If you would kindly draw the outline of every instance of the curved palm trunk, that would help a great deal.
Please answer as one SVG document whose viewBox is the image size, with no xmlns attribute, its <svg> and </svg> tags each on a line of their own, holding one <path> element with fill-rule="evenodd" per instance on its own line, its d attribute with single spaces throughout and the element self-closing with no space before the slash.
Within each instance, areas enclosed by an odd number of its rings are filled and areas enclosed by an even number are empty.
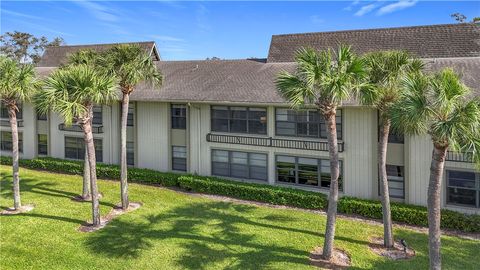
<svg viewBox="0 0 480 270">
<path fill-rule="evenodd" d="M 126 132 L 127 126 L 128 111 L 129 103 L 129 94 L 125 93 L 124 92 L 122 100 L 122 105 L 121 128 L 121 155 L 120 159 L 121 165 L 121 177 L 120 181 L 121 185 L 121 199 L 122 209 L 126 210 L 129 205 L 128 193 L 127 170 L 126 142 L 127 136 Z"/>
<path fill-rule="evenodd" d="M 85 200 L 89 200 L 91 195 L 90 192 L 90 168 L 88 160 L 88 152 L 86 147 L 85 149 L 84 166 L 83 183 L 82 194 L 82 198 Z"/>
<path fill-rule="evenodd" d="M 14 205 L 14 209 L 17 210 L 21 208 L 19 174 L 19 155 L 18 134 L 18 130 L 16 112 L 16 105 L 7 105 L 8 109 L 9 119 L 11 128 L 12 140 L 12 159 L 13 181 L 13 189 Z"/>
<path fill-rule="evenodd" d="M 327 136 L 329 147 L 330 169 L 331 176 L 330 191 L 328 200 L 327 221 L 326 227 L 325 240 L 323 250 L 323 258 L 330 261 L 333 251 L 334 240 L 335 232 L 336 216 L 337 212 L 338 192 L 339 163 L 338 156 L 337 132 L 336 129 L 336 118 L 335 107 L 332 112 L 328 114 L 324 114 L 325 119 L 327 126 Z"/>
<path fill-rule="evenodd" d="M 90 169 L 90 185 L 92 205 L 92 220 L 93 226 L 97 226 L 101 224 L 100 217 L 99 206 L 98 191 L 97 187 L 96 166 L 96 161 L 94 143 L 91 122 L 87 121 L 81 125 L 84 133 L 84 139 L 87 151 L 89 167 Z"/>
<path fill-rule="evenodd" d="M 432 158 L 430 170 L 430 175 L 428 191 L 427 206 L 428 210 L 429 238 L 429 248 L 430 270 L 441 270 L 441 256 L 440 252 L 441 240 L 441 233 L 440 229 L 441 215 L 440 201 L 441 193 L 441 182 L 443 175 L 445 159 L 447 151 L 447 147 L 443 146 L 438 146 L 434 144 L 434 149 L 432 154 Z"/>
<path fill-rule="evenodd" d="M 388 248 L 394 247 L 391 215 L 390 205 L 390 201 L 387 176 L 386 167 L 386 158 L 387 152 L 388 138 L 390 127 L 390 121 L 381 117 L 381 120 L 379 136 L 379 148 L 378 152 L 379 164 L 379 175 L 380 183 L 381 199 L 383 216 L 384 232 L 384 246 Z"/>
</svg>

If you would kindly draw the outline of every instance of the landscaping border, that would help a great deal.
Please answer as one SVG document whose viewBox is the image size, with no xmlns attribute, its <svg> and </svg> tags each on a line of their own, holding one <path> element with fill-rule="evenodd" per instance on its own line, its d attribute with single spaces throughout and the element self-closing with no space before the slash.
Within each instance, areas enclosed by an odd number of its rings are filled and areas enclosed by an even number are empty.
<svg viewBox="0 0 480 270">
<path fill-rule="evenodd" d="M 220 178 L 167 172 L 161 172 L 148 169 L 128 168 L 128 181 L 146 184 L 155 184 L 167 187 L 179 187 L 184 190 L 216 195 L 221 195 L 239 199 L 310 209 L 326 210 L 328 201 L 326 195 L 317 192 L 260 184 L 237 182 Z M 67 160 L 45 157 L 47 158 L 23 159 L 19 161 L 21 167 L 60 173 L 83 175 L 83 162 L 79 161 Z M 382 207 L 379 201 L 354 198 L 343 196 L 338 203 L 338 212 L 350 215 L 357 215 L 369 218 L 382 219 Z M 480 215 L 469 215 L 449 210 L 443 209 L 441 223 L 442 229 L 450 229 L 473 233 L 480 232 Z M 392 220 L 410 225 L 427 226 L 427 211 L 426 207 L 404 204 L 395 202 L 391 204 Z M 120 171 L 119 166 L 99 163 L 97 167 L 97 177 L 105 179 L 120 179 Z M 11 165 L 11 157 L 0 157 L 0 165 Z"/>
</svg>

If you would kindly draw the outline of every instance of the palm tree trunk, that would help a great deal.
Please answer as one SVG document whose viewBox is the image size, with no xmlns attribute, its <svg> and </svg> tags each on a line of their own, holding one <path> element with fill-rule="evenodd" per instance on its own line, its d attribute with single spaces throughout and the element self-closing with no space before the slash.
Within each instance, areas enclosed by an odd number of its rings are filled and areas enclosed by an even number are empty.
<svg viewBox="0 0 480 270">
<path fill-rule="evenodd" d="M 447 151 L 447 147 L 443 146 L 434 145 L 434 149 L 432 154 L 432 158 L 430 170 L 430 178 L 429 182 L 427 203 L 428 211 L 429 237 L 429 248 L 430 270 L 441 270 L 441 256 L 440 252 L 441 240 L 441 233 L 440 229 L 441 215 L 440 201 L 441 193 L 441 183 L 443 174 L 445 159 Z"/>
<path fill-rule="evenodd" d="M 88 160 L 88 152 L 86 147 L 85 149 L 84 166 L 83 183 L 82 194 L 82 198 L 85 200 L 89 200 L 91 195 L 90 192 L 90 168 Z"/>
<path fill-rule="evenodd" d="M 323 250 L 323 259 L 330 260 L 332 256 L 333 250 L 335 232 L 336 216 L 337 212 L 338 192 L 339 163 L 338 156 L 337 134 L 336 127 L 336 108 L 333 108 L 333 110 L 327 114 L 324 114 L 325 119 L 327 126 L 327 136 L 329 147 L 330 169 L 331 176 L 330 191 L 328 200 L 327 221 L 326 227 L 325 240 Z"/>
<path fill-rule="evenodd" d="M 387 249 L 393 247 L 393 236 L 391 214 L 390 205 L 390 201 L 388 185 L 386 167 L 386 160 L 388 140 L 389 133 L 390 127 L 390 121 L 381 117 L 380 129 L 379 136 L 379 148 L 378 152 L 379 164 L 379 175 L 380 183 L 381 199 L 383 215 L 384 233 L 384 245 Z"/>
<path fill-rule="evenodd" d="M 90 121 L 86 121 L 82 123 L 82 128 L 84 132 L 84 139 L 87 151 L 89 167 L 90 167 L 90 185 L 92 205 L 92 220 L 93 226 L 97 226 L 101 224 L 100 217 L 99 206 L 98 191 L 97 186 L 96 165 L 96 161 L 94 143 L 91 123 Z"/>
<path fill-rule="evenodd" d="M 121 177 L 120 181 L 121 185 L 121 197 L 122 209 L 126 210 L 129 205 L 128 193 L 127 170 L 127 161 L 126 144 L 127 136 L 126 132 L 127 126 L 128 111 L 129 103 L 129 94 L 125 93 L 124 92 L 122 100 L 122 105 L 121 128 L 121 156 L 120 160 L 121 164 Z"/>
<path fill-rule="evenodd" d="M 8 109 L 9 119 L 11 128 L 12 140 L 12 158 L 13 180 L 13 186 L 14 208 L 15 210 L 19 210 L 21 207 L 20 191 L 19 176 L 19 155 L 18 134 L 18 130 L 16 112 L 16 107 L 13 103 L 12 105 L 7 105 Z"/>
</svg>

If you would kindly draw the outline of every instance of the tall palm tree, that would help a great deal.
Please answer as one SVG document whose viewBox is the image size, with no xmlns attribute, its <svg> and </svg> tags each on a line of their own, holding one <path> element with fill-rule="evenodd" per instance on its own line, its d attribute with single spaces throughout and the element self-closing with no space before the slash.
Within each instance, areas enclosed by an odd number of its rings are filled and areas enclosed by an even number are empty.
<svg viewBox="0 0 480 270">
<path fill-rule="evenodd" d="M 451 69 L 447 68 L 430 77 L 420 74 L 409 75 L 403 82 L 404 90 L 398 103 L 392 107 L 391 115 L 392 127 L 405 134 L 416 135 L 429 134 L 433 144 L 433 149 L 427 198 L 429 233 L 429 249 L 430 269 L 441 269 L 440 240 L 441 233 L 440 228 L 441 214 L 440 210 L 441 188 L 446 154 L 448 150 L 472 153 L 475 161 L 480 164 L 480 99 L 470 99 L 470 89 L 463 84 L 457 74 Z"/>
<path fill-rule="evenodd" d="M 400 85 L 401 80 L 410 73 L 415 72 L 419 72 L 423 67 L 423 63 L 417 59 L 411 59 L 410 55 L 404 51 L 381 51 L 372 53 L 365 55 L 365 62 L 368 73 L 368 77 L 369 87 L 362 87 L 360 90 L 360 101 L 365 105 L 372 106 L 378 110 L 379 118 L 379 131 L 378 164 L 384 229 L 384 246 L 388 248 L 393 247 L 394 242 L 390 206 L 390 201 L 386 168 L 386 162 L 388 139 L 391 125 L 389 111 L 392 105 L 398 102 L 402 89 Z"/>
<path fill-rule="evenodd" d="M 331 178 L 327 217 L 327 222 L 323 252 L 323 258 L 330 261 L 332 254 L 337 210 L 339 166 L 336 121 L 336 113 L 337 107 L 341 105 L 343 101 L 349 99 L 354 91 L 361 86 L 365 73 L 363 61 L 353 53 L 349 46 L 340 46 L 336 53 L 331 50 L 321 51 L 317 51 L 311 48 L 303 48 L 298 51 L 295 58 L 297 65 L 296 71 L 292 74 L 285 72 L 280 73 L 276 81 L 277 87 L 282 95 L 289 101 L 292 107 L 296 108 L 308 105 L 316 105 L 325 119 L 327 130 L 327 136 L 329 147 L 330 166 Z"/>
<path fill-rule="evenodd" d="M 23 103 L 30 100 L 35 91 L 39 88 L 40 84 L 36 78 L 33 65 L 27 64 L 21 64 L 12 59 L 8 58 L 4 56 L 0 56 L 0 99 L 3 105 L 7 108 L 9 116 L 9 120 L 11 128 L 12 138 L 12 157 L 13 179 L 14 210 L 20 210 L 22 206 L 20 197 L 19 172 L 19 153 L 18 136 L 17 115 L 19 103 Z"/>
<path fill-rule="evenodd" d="M 92 218 L 94 227 L 100 225 L 99 201 L 98 196 L 96 173 L 96 161 L 91 118 L 93 104 L 107 104 L 113 102 L 116 98 L 116 82 L 112 77 L 97 71 L 92 67 L 84 64 L 78 65 L 68 66 L 57 70 L 48 77 L 45 81 L 45 87 L 36 95 L 34 100 L 40 113 L 50 110 L 59 114 L 63 119 L 66 125 L 71 125 L 73 121 L 80 125 L 84 134 L 84 139 L 87 152 L 90 171 L 90 188 L 92 200 Z"/>
<path fill-rule="evenodd" d="M 68 56 L 67 65 L 79 65 L 81 64 L 90 65 L 96 68 L 102 68 L 98 64 L 99 55 L 96 51 L 89 49 L 80 50 L 75 52 Z M 84 168 L 82 189 L 82 193 L 80 197 L 81 200 L 86 201 L 91 200 L 90 187 L 90 170 L 89 166 L 87 148 L 85 148 L 84 163 Z M 93 111 L 92 113 L 90 119 L 91 121 L 93 117 Z"/>
<path fill-rule="evenodd" d="M 162 74 L 157 69 L 149 54 L 138 45 L 128 44 L 122 44 L 114 46 L 103 53 L 102 61 L 101 65 L 107 69 L 110 74 L 118 78 L 120 89 L 123 95 L 122 100 L 121 131 L 121 156 L 120 160 L 121 170 L 121 206 L 124 210 L 128 208 L 129 204 L 128 194 L 127 171 L 126 146 L 126 136 L 128 112 L 130 94 L 134 91 L 136 86 L 142 82 L 147 82 L 152 84 L 152 86 L 161 86 L 163 79 Z"/>
</svg>

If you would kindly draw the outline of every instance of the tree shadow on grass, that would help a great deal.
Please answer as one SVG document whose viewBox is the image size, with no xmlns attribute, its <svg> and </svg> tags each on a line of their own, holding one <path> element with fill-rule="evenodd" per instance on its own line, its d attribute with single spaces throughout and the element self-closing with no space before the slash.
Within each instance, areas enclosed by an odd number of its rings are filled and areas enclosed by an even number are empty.
<svg viewBox="0 0 480 270">
<path fill-rule="evenodd" d="M 309 263 L 308 258 L 310 252 L 293 248 L 287 242 L 283 244 L 261 242 L 255 233 L 256 227 L 274 235 L 278 233 L 288 233 L 292 232 L 317 238 L 320 242 L 323 235 L 319 232 L 300 229 L 296 228 L 294 224 L 288 225 L 294 218 L 277 215 L 267 215 L 257 220 L 248 218 L 249 213 L 257 208 L 253 206 L 236 204 L 227 202 L 203 202 L 186 204 L 161 214 L 144 216 L 138 221 L 115 220 L 101 230 L 91 235 L 84 244 L 95 254 L 102 254 L 108 257 L 115 257 L 136 258 L 144 251 L 152 247 L 156 241 L 164 241 L 165 245 L 174 243 L 174 248 L 184 250 L 176 261 L 183 269 L 206 269 L 213 264 L 231 262 L 227 269 L 261 269 L 275 262 L 285 262 L 304 265 Z M 338 237 L 337 239 L 348 241 L 366 243 L 361 241 Z M 279 226 L 271 221 L 280 221 L 285 222 L 286 226 Z"/>
<path fill-rule="evenodd" d="M 20 177 L 20 192 L 29 192 L 47 196 L 51 197 L 66 198 L 71 199 L 79 195 L 81 193 L 75 193 L 67 191 L 57 189 L 53 188 L 57 184 L 50 182 L 44 181 L 40 181 L 37 179 Z M 13 198 L 12 187 L 13 189 L 13 183 L 12 176 L 3 172 L 0 173 L 1 179 L 0 183 L 1 191 L 1 196 L 8 196 Z M 106 202 L 102 202 L 100 199 L 100 204 L 105 206 L 114 207 L 116 205 Z"/>
</svg>

